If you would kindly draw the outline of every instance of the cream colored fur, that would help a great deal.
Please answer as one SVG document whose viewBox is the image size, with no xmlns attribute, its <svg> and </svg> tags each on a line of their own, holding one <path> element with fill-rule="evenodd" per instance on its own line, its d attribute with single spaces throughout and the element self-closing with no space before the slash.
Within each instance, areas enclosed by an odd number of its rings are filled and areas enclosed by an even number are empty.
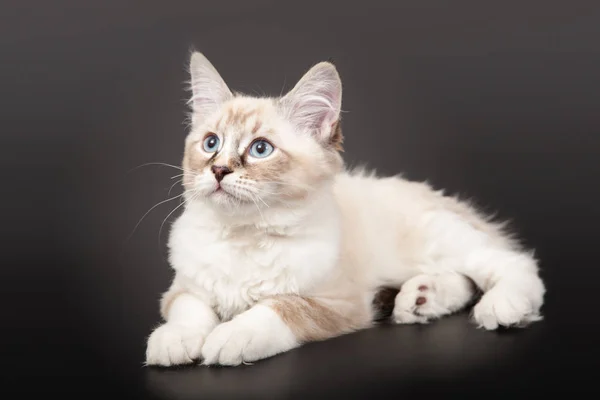
<svg viewBox="0 0 600 400">
<path fill-rule="evenodd" d="M 236 365 L 272 356 L 313 340 L 321 340 L 372 326 L 374 317 L 373 298 L 381 287 L 398 288 L 392 319 L 398 323 L 424 323 L 465 308 L 472 299 L 476 287 L 484 293 L 473 309 L 474 322 L 485 329 L 520 325 L 539 320 L 545 290 L 532 254 L 519 248 L 507 233 L 465 203 L 446 196 L 423 183 L 410 182 L 399 177 L 379 177 L 359 171 L 345 171 L 339 152 L 341 136 L 338 125 L 342 94 L 338 71 L 329 63 L 316 64 L 284 98 L 254 98 L 232 93 L 209 61 L 201 54 L 193 53 L 190 68 L 192 79 L 192 127 L 186 142 L 183 162 L 186 208 L 173 225 L 169 241 L 170 261 L 175 273 L 173 283 L 163 297 L 162 310 L 165 323 L 151 334 L 147 348 L 147 364 L 167 366 L 200 361 L 206 364 Z M 255 141 L 266 139 L 275 150 L 265 158 L 252 157 L 249 149 Z M 212 134 L 220 139 L 217 152 L 208 152 L 202 144 Z M 227 167 L 229 172 L 219 184 L 212 167 Z"/>
</svg>

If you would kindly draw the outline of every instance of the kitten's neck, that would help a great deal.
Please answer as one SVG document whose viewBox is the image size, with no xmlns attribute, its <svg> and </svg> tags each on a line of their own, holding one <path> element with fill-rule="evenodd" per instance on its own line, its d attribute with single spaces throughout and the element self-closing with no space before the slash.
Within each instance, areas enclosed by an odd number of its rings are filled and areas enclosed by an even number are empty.
<svg viewBox="0 0 600 400">
<path fill-rule="evenodd" d="M 324 219 L 337 219 L 337 208 L 331 183 L 329 183 L 308 194 L 303 200 L 276 205 L 258 205 L 249 213 L 229 213 L 218 210 L 201 202 L 190 203 L 186 208 L 186 213 L 198 219 L 198 222 L 204 226 L 216 229 L 220 229 L 231 232 L 262 233 L 280 236 L 286 236 L 309 230 L 312 225 L 322 223 Z"/>
</svg>

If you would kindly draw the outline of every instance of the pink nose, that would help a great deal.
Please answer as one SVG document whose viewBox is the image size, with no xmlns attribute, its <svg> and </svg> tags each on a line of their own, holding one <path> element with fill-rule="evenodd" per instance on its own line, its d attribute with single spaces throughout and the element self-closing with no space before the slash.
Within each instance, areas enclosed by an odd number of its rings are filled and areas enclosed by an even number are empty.
<svg viewBox="0 0 600 400">
<path fill-rule="evenodd" d="M 233 172 L 226 166 L 218 166 L 212 165 L 211 170 L 214 174 L 217 181 L 217 182 L 221 182 L 225 175 L 226 175 Z"/>
</svg>

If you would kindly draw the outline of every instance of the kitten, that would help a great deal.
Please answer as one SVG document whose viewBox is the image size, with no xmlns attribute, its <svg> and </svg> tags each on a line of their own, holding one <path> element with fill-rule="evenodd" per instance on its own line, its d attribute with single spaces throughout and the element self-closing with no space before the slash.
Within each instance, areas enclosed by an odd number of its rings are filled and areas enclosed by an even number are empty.
<svg viewBox="0 0 600 400">
<path fill-rule="evenodd" d="M 308 71 L 290 92 L 280 98 L 255 98 L 232 93 L 211 63 L 199 52 L 191 56 L 191 131 L 186 139 L 183 161 L 186 208 L 172 226 L 169 241 L 169 260 L 175 272 L 172 284 L 161 300 L 161 314 L 166 322 L 151 333 L 147 346 L 147 365 L 171 366 L 199 361 L 207 365 L 232 365 L 259 360 L 290 350 L 306 342 L 323 340 L 372 326 L 377 316 L 373 301 L 381 288 L 399 289 L 390 319 L 400 324 L 425 323 L 465 308 L 479 289 L 483 294 L 473 309 L 473 320 L 481 327 L 492 331 L 500 326 L 522 326 L 539 319 L 545 291 L 534 256 L 519 247 L 502 228 L 466 204 L 433 190 L 428 185 L 393 177 L 377 177 L 360 171 L 346 172 L 340 153 L 342 142 L 340 123 L 342 87 L 336 67 L 323 61 Z"/>
</svg>

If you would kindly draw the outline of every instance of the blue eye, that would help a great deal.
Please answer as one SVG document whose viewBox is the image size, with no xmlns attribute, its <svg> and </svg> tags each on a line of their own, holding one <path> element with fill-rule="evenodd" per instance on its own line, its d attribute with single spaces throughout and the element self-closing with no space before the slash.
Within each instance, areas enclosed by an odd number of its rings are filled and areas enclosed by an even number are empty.
<svg viewBox="0 0 600 400">
<path fill-rule="evenodd" d="M 204 140 L 203 145 L 203 149 L 208 153 L 212 153 L 217 151 L 219 147 L 220 141 L 220 140 L 217 135 L 212 134 L 207 136 Z"/>
<path fill-rule="evenodd" d="M 264 158 L 268 156 L 273 152 L 274 148 L 270 143 L 264 140 L 259 140 L 254 142 L 250 148 L 249 152 L 252 157 L 259 158 Z"/>
</svg>

